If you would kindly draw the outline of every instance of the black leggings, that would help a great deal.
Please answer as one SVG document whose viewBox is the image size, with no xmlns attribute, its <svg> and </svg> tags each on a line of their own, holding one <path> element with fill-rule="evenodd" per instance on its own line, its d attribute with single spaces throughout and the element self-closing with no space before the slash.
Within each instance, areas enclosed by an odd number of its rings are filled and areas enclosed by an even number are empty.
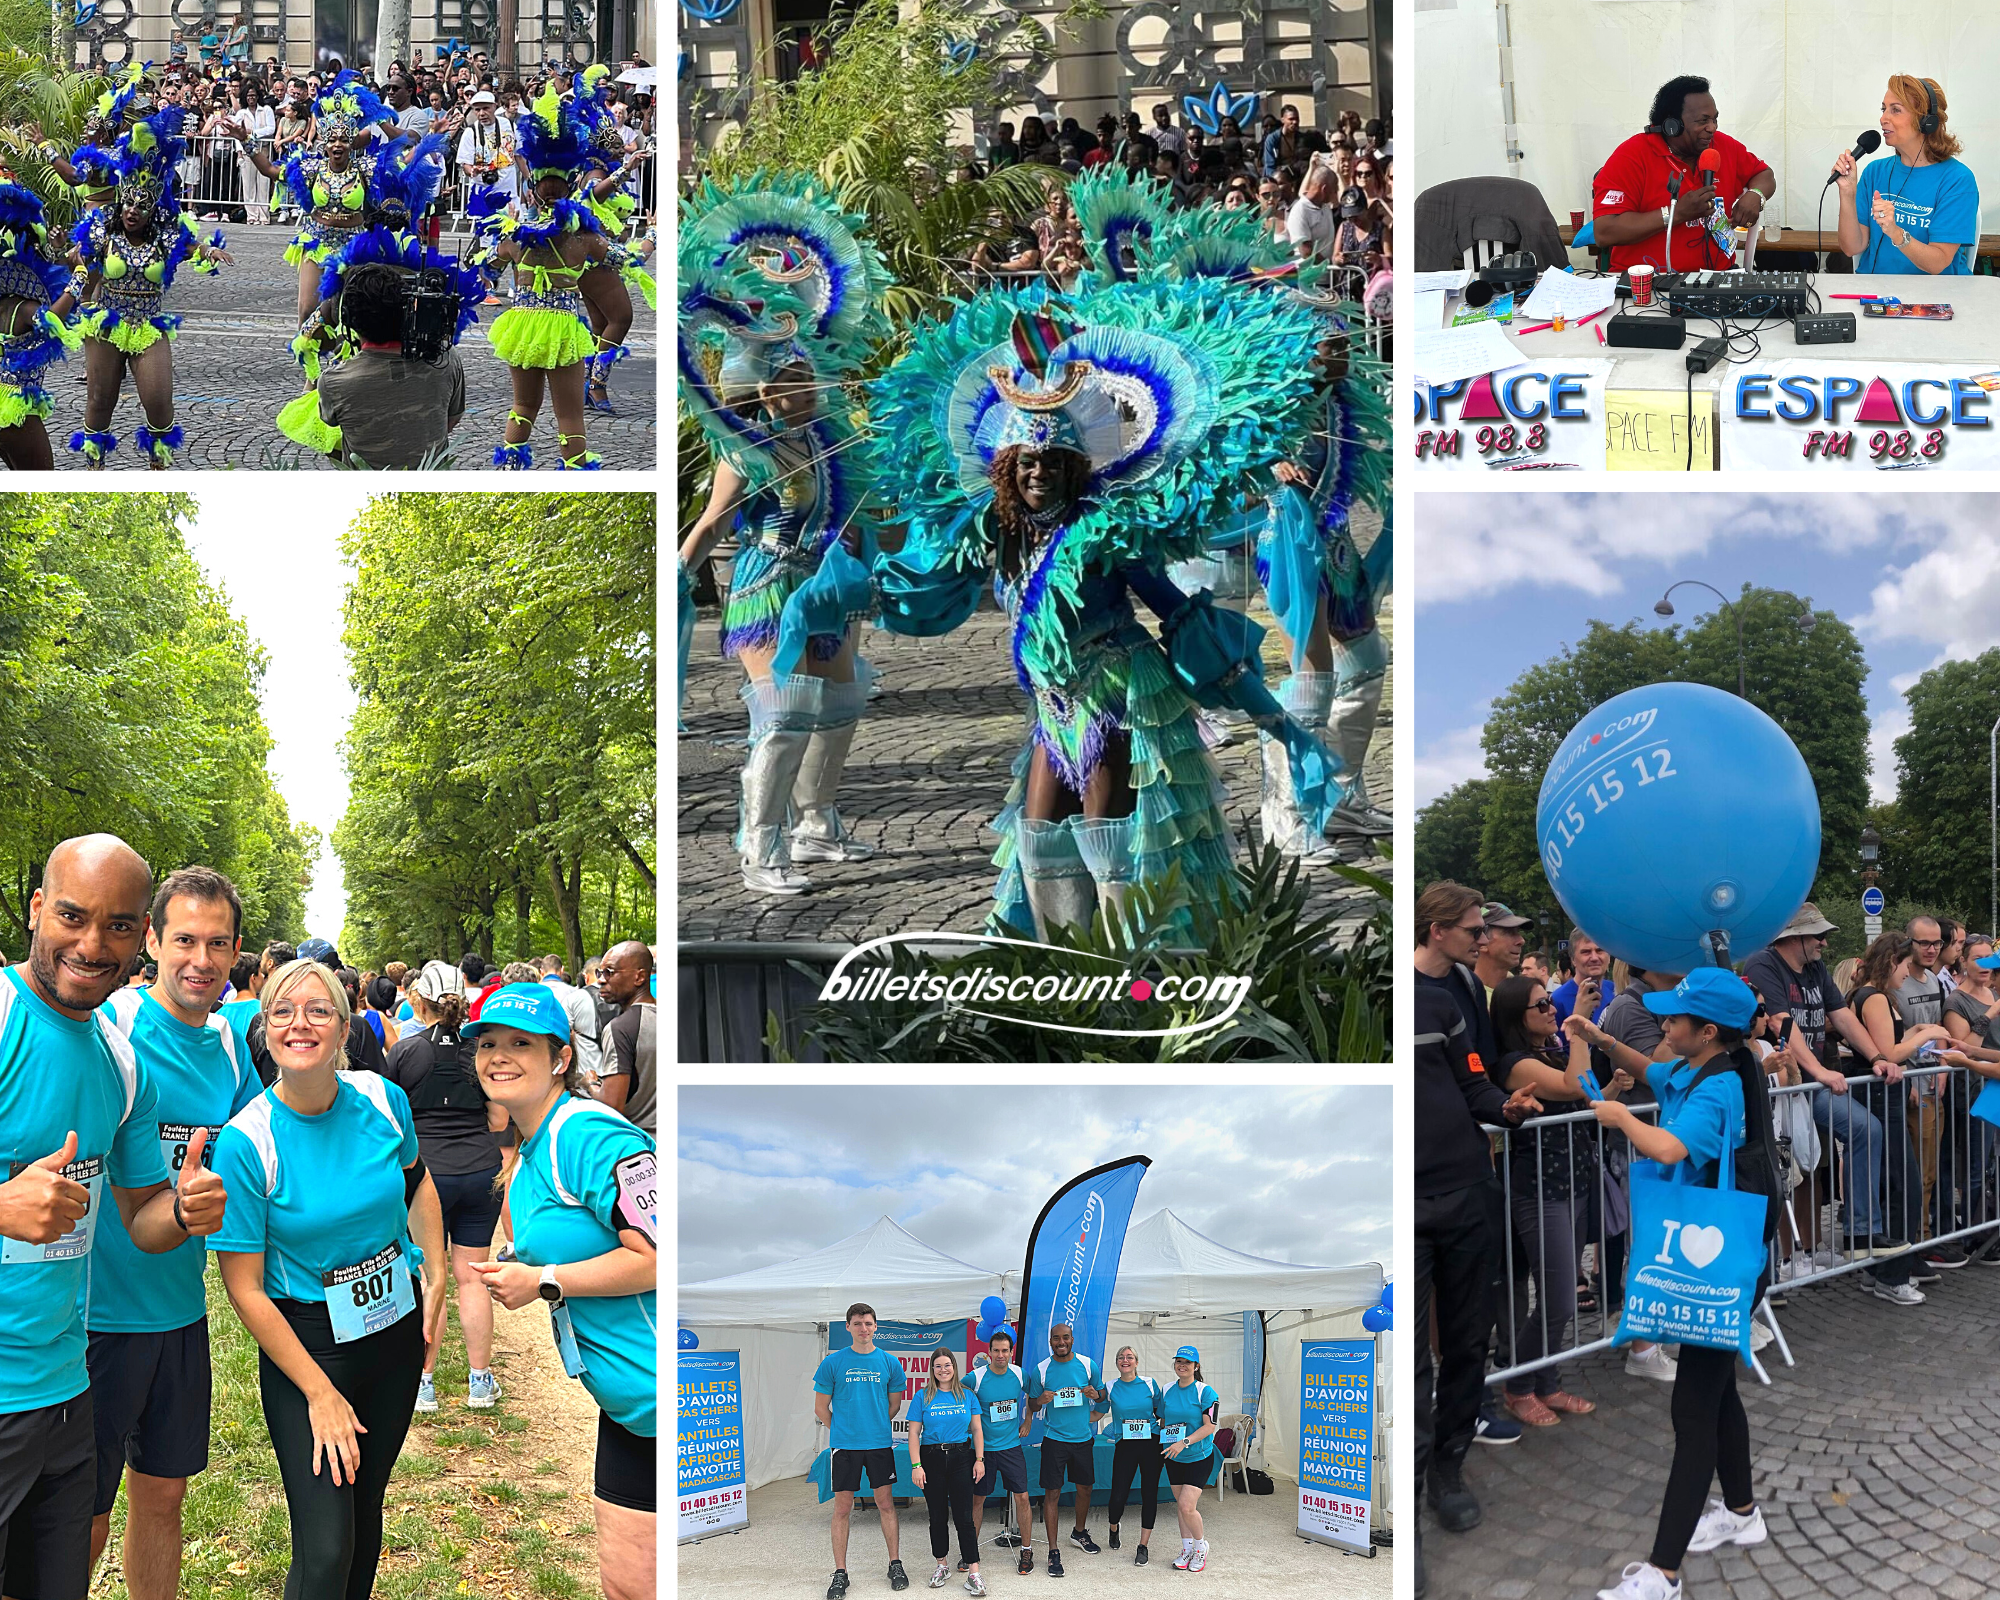
<svg viewBox="0 0 2000 1600">
<path fill-rule="evenodd" d="M 1671 1405 L 1676 1445 L 1651 1557 L 1652 1565 L 1666 1571 L 1678 1571 L 1705 1505 L 1710 1485 L 1719 1472 L 1724 1504 L 1733 1509 L 1750 1505 L 1754 1499 L 1748 1421 L 1737 1391 L 1736 1368 L 1741 1357 L 1734 1351 L 1682 1344 Z"/>
<path fill-rule="evenodd" d="M 335 1344 L 326 1305 L 284 1300 L 274 1302 L 306 1350 L 352 1407 L 366 1432 L 357 1436 L 361 1463 L 354 1481 L 336 1487 L 323 1453 L 318 1474 L 312 1470 L 313 1435 L 306 1396 L 266 1354 L 260 1354 L 259 1371 L 263 1411 L 281 1472 L 290 1522 L 291 1556 L 283 1600 L 365 1600 L 371 1595 L 382 1544 L 383 1503 L 390 1476 L 412 1419 L 425 1351 L 420 1307 L 383 1331 L 349 1343 Z"/>
<path fill-rule="evenodd" d="M 1136 1474 L 1145 1493 L 1140 1505 L 1142 1527 L 1151 1530 L 1155 1525 L 1157 1494 L 1164 1460 L 1158 1439 L 1141 1440 L 1120 1438 L 1115 1441 L 1109 1493 L 1108 1522 L 1113 1528 L 1118 1525 Z"/>
<path fill-rule="evenodd" d="M 978 1538 L 974 1519 L 973 1450 L 969 1441 L 941 1445 L 922 1443 L 919 1463 L 927 1476 L 924 1488 L 933 1558 L 943 1563 L 949 1555 L 951 1525 L 955 1524 L 959 1537 L 961 1559 L 969 1565 L 978 1563 Z"/>
</svg>

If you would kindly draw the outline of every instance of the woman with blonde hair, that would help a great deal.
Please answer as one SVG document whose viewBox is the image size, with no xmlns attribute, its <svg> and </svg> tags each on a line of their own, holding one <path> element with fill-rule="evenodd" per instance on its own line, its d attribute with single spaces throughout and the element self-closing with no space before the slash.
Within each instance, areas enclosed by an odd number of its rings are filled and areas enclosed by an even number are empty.
<svg viewBox="0 0 2000 1600">
<path fill-rule="evenodd" d="M 1856 274 L 1970 275 L 1978 248 L 1980 210 L 1977 182 L 1969 168 L 1957 159 L 1961 143 L 1947 130 L 1948 107 L 1942 87 L 1933 79 L 1897 74 L 1890 76 L 1882 103 L 1879 128 L 1890 153 L 1860 169 L 1851 152 L 1842 152 L 1832 164 L 1839 196 L 1838 235 L 1841 250 L 1853 257 Z"/>
<path fill-rule="evenodd" d="M 442 1223 L 437 1193 L 420 1157 L 411 1106 L 402 1088 L 369 1071 L 341 1071 L 351 1013 L 346 992 L 330 970 L 312 959 L 294 959 L 277 970 L 263 989 L 259 1007 L 277 1080 L 230 1121 L 216 1141 L 212 1164 L 231 1196 L 223 1227 L 209 1239 L 231 1302 L 260 1347 L 259 1380 L 263 1410 L 283 1482 L 290 1524 L 291 1560 L 285 1591 L 290 1600 L 350 1600 L 371 1593 L 381 1550 L 384 1494 L 413 1415 L 427 1336 L 445 1317 Z"/>
<path fill-rule="evenodd" d="M 1119 1378 L 1108 1386 L 1106 1400 L 1097 1409 L 1109 1412 L 1114 1449 L 1108 1507 L 1108 1549 L 1120 1549 L 1120 1520 L 1136 1476 L 1143 1494 L 1140 1504 L 1141 1528 L 1133 1562 L 1142 1565 L 1149 1561 L 1148 1544 L 1155 1524 L 1159 1484 L 1164 1465 L 1160 1440 L 1160 1402 L 1163 1388 L 1157 1381 L 1139 1375 L 1136 1351 L 1130 1345 L 1120 1348 L 1114 1357 Z"/>
<path fill-rule="evenodd" d="M 973 1514 L 975 1478 L 984 1478 L 983 1414 L 979 1396 L 963 1387 L 955 1357 L 947 1349 L 934 1352 L 927 1381 L 911 1402 L 908 1414 L 912 1482 L 923 1492 L 928 1512 L 931 1546 L 936 1565 L 927 1587 L 940 1589 L 950 1580 L 950 1532 L 955 1523 L 959 1537 L 962 1564 L 967 1573 L 963 1588 L 974 1597 L 986 1593 L 980 1573 L 977 1529 Z"/>
</svg>

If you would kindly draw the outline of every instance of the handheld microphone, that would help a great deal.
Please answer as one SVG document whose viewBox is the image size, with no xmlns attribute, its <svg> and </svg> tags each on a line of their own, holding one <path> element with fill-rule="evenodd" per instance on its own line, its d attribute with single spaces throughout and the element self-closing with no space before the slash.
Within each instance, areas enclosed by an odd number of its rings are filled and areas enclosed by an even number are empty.
<svg viewBox="0 0 2000 1600">
<path fill-rule="evenodd" d="M 1877 129 L 1867 129 L 1859 136 L 1850 154 L 1858 161 L 1862 157 L 1875 151 L 1882 143 L 1881 135 Z M 1838 181 L 1840 175 L 1837 170 L 1831 173 L 1827 182 L 1830 185 Z"/>
<path fill-rule="evenodd" d="M 1720 153 L 1711 146 L 1701 154 L 1697 166 L 1703 180 L 1703 187 L 1710 186 L 1718 181 L 1721 163 Z"/>
</svg>

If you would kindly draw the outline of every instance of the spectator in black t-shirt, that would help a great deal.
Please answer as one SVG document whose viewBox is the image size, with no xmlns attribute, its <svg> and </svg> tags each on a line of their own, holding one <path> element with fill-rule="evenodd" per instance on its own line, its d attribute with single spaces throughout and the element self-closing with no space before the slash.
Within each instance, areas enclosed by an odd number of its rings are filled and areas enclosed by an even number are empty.
<svg viewBox="0 0 2000 1600">
<path fill-rule="evenodd" d="M 1842 1038 L 1876 1077 L 1883 1077 L 1889 1067 L 1829 973 L 1823 959 L 1827 936 L 1837 928 L 1807 901 L 1765 949 L 1754 952 L 1744 963 L 1743 976 L 1764 999 L 1774 1039 L 1782 1041 L 1794 1066 L 1818 1085 L 1811 1097 L 1812 1116 L 1824 1134 L 1847 1151 L 1849 1178 L 1842 1232 L 1858 1249 L 1899 1248 L 1901 1243 L 1884 1224 L 1882 1205 L 1884 1127 L 1869 1101 L 1881 1102 L 1881 1094 L 1851 1094 L 1837 1048 Z M 1816 1265 L 1834 1266 L 1841 1257 L 1831 1252 L 1816 1256 Z M 1817 1204 L 1804 1208 L 1816 1222 Z"/>
<path fill-rule="evenodd" d="M 1419 983 L 1416 993 L 1412 1075 L 1416 1137 L 1415 1187 L 1416 1337 L 1416 1479 L 1446 1530 L 1463 1533 L 1478 1525 L 1482 1509 L 1463 1481 L 1462 1463 L 1475 1434 L 1495 1313 L 1493 1266 L 1502 1249 L 1501 1192 L 1481 1123 L 1518 1123 L 1542 1109 L 1529 1092 L 1504 1096 L 1468 1052 L 1466 1023 L 1442 985 Z M 1448 882 L 1425 890 L 1435 910 L 1453 897 L 1437 891 L 1463 891 L 1466 909 L 1477 909 L 1478 895 Z M 1419 1525 L 1416 1592 L 1424 1593 L 1425 1581 Z M 1435 1308 L 1437 1357 L 1434 1375 L 1430 1331 Z"/>
<path fill-rule="evenodd" d="M 995 134 L 988 146 L 988 170 L 995 171 L 1020 163 L 1021 157 L 1020 147 L 1014 138 L 1015 128 L 1012 122 L 1002 121 L 996 124 Z"/>
<path fill-rule="evenodd" d="M 627 941 L 613 947 L 602 960 L 599 993 L 622 1009 L 607 1030 L 608 1049 L 599 1071 L 597 1097 L 651 1135 L 656 1131 L 657 1070 L 656 1063 L 657 1012 L 649 990 L 654 966 L 649 948 L 639 941 Z"/>
<path fill-rule="evenodd" d="M 1482 897 L 1478 891 L 1447 879 L 1429 885 L 1417 899 L 1414 965 L 1419 989 L 1428 986 L 1444 989 L 1457 1003 L 1467 1026 L 1467 1046 L 1481 1072 L 1497 1058 L 1485 990 L 1471 969 L 1486 930 Z"/>
</svg>

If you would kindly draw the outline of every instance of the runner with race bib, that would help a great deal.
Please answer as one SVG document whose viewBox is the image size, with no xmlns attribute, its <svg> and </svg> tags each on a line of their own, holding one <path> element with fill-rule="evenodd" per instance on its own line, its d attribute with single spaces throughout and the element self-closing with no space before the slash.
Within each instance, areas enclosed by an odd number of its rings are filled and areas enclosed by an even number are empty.
<svg viewBox="0 0 2000 1600">
<path fill-rule="evenodd" d="M 1101 1409 L 1109 1412 L 1111 1434 L 1115 1441 L 1108 1509 L 1110 1550 L 1120 1548 L 1119 1523 L 1136 1475 L 1144 1496 L 1140 1503 L 1142 1527 L 1133 1563 L 1141 1566 L 1149 1562 L 1148 1543 L 1156 1521 L 1157 1498 L 1163 1463 L 1160 1439 L 1160 1383 L 1138 1374 L 1136 1352 L 1128 1345 L 1118 1351 L 1115 1360 L 1120 1377 L 1109 1386 L 1108 1399 Z"/>
</svg>

